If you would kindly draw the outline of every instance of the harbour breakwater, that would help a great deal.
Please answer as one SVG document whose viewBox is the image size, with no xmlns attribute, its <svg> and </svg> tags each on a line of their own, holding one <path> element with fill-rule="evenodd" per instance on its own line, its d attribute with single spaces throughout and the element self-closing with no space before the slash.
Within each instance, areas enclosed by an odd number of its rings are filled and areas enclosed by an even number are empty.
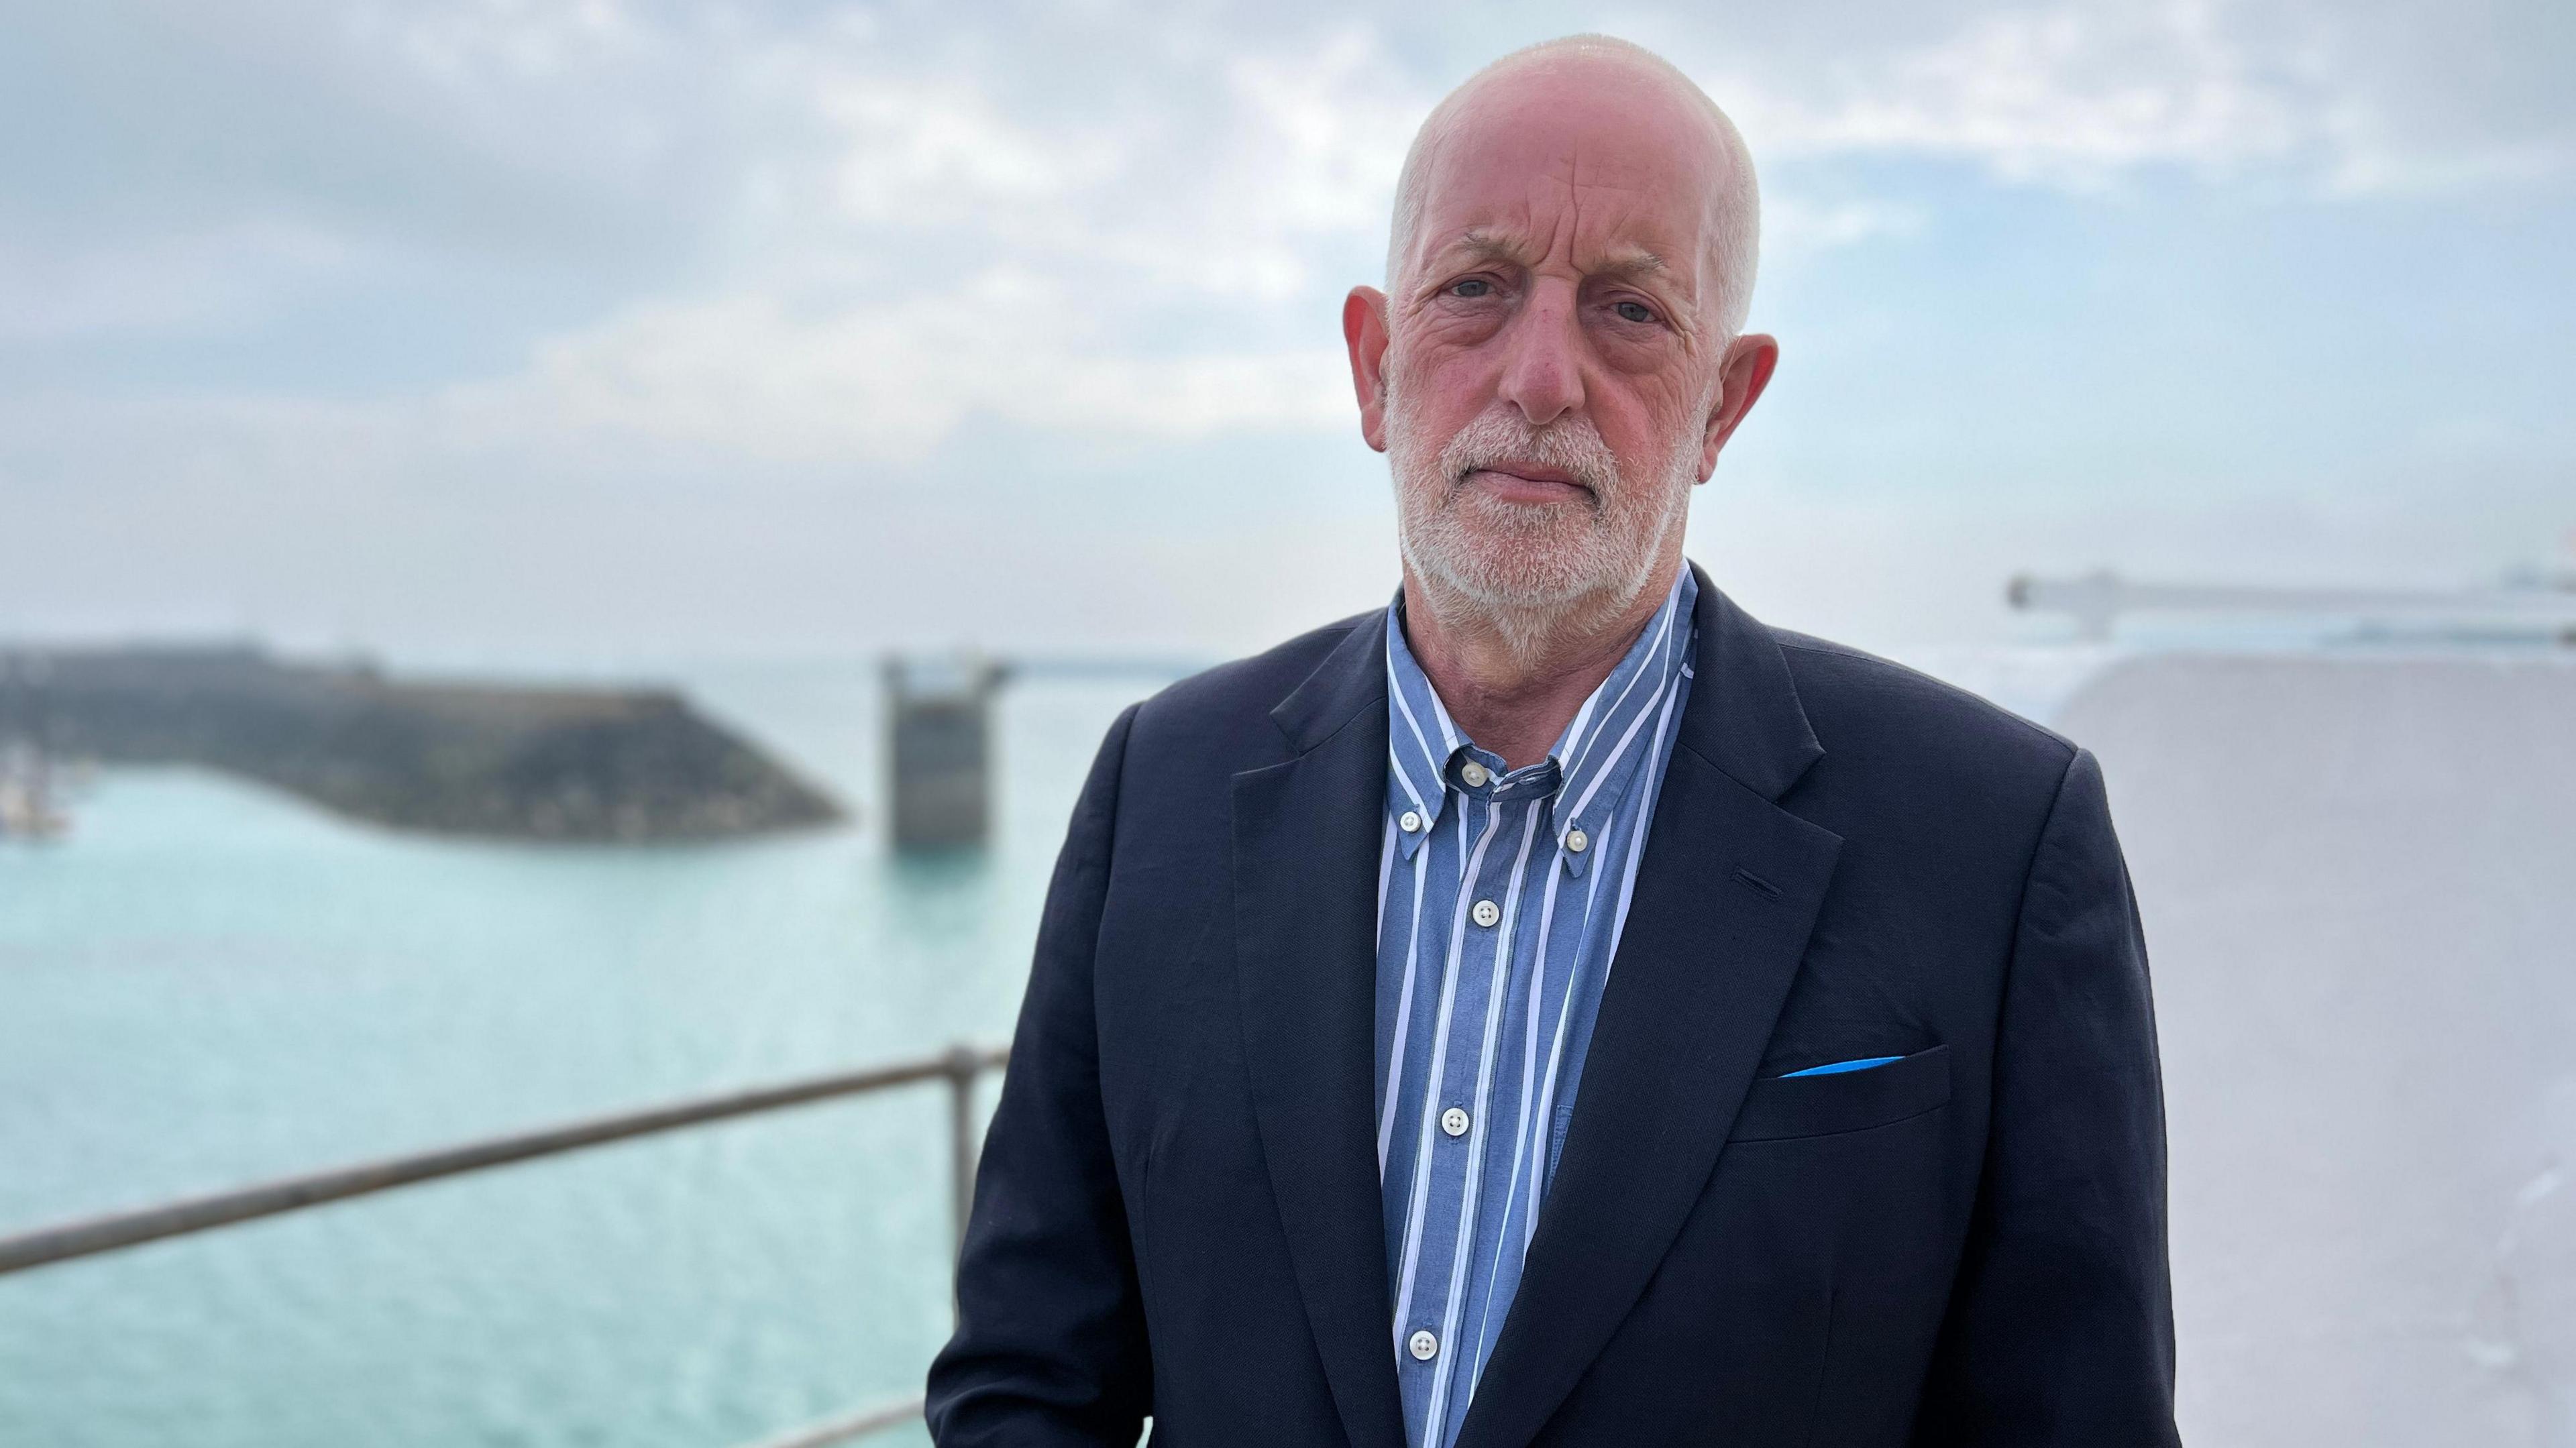
<svg viewBox="0 0 2576 1448">
<path fill-rule="evenodd" d="M 94 650 L 0 649 L 0 733 L 29 741 L 53 758 L 121 765 L 192 765 L 222 771 L 289 792 L 343 816 L 402 830 L 484 838 L 618 843 L 721 840 L 822 825 L 844 817 L 840 805 L 752 744 L 698 713 L 679 693 L 659 689 L 575 689 L 389 678 L 371 664 L 292 663 L 252 646 L 145 646 Z"/>
</svg>

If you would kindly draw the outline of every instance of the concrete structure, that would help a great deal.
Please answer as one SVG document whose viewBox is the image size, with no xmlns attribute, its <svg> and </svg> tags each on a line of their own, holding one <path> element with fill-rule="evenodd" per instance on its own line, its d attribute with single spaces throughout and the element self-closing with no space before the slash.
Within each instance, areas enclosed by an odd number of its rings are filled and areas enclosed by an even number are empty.
<svg viewBox="0 0 2576 1448">
<path fill-rule="evenodd" d="M 212 769 L 291 793 L 345 817 L 403 830 L 464 837 L 603 843 L 710 841 L 831 824 L 843 817 L 837 803 L 669 690 L 535 687 L 522 683 L 388 677 L 370 665 L 285 660 L 255 647 L 189 644 L 53 650 L 0 649 L 0 738 L 33 745 L 37 762 L 83 760 L 106 766 L 187 765 Z"/>
<path fill-rule="evenodd" d="M 1003 684 L 1029 680 L 1090 683 L 1131 682 L 1145 691 L 1205 667 L 1208 661 L 1179 658 L 1075 656 L 994 658 L 967 651 L 943 655 L 888 655 L 882 664 L 890 836 L 898 850 L 935 851 L 982 845 L 991 835 L 996 805 L 992 785 L 1000 767 L 992 707 Z"/>
<path fill-rule="evenodd" d="M 992 821 L 992 699 L 1006 672 L 999 664 L 969 654 L 936 659 L 889 657 L 884 663 L 891 839 L 898 850 L 921 851 L 981 845 L 988 838 Z"/>
</svg>

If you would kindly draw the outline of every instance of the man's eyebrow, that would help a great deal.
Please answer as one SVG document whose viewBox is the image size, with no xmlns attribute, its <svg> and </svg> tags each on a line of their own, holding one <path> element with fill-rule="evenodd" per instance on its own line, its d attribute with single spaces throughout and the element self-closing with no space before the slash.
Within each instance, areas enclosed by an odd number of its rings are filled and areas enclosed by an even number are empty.
<svg viewBox="0 0 2576 1448">
<path fill-rule="evenodd" d="M 1439 254 L 1445 258 L 1453 255 L 1463 259 L 1524 261 L 1526 248 L 1521 237 L 1483 227 L 1472 227 L 1463 232 Z"/>
<path fill-rule="evenodd" d="M 1650 250 L 1638 248 L 1620 252 L 1606 259 L 1591 271 L 1590 275 L 1620 278 L 1635 278 L 1663 274 L 1667 269 L 1667 264 L 1662 256 Z"/>
</svg>

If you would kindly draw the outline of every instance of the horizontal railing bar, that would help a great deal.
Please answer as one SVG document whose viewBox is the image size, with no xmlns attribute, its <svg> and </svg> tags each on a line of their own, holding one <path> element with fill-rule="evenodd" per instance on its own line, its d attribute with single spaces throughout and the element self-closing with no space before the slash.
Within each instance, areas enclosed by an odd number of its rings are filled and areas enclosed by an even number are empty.
<svg viewBox="0 0 2576 1448">
<path fill-rule="evenodd" d="M 965 1078 L 1007 1062 L 1008 1049 L 959 1046 L 940 1056 L 694 1099 L 258 1184 L 249 1187 L 46 1227 L 0 1238 L 0 1275 L 7 1274 L 417 1183 L 700 1124 L 937 1079 Z"/>
<path fill-rule="evenodd" d="M 752 1448 L 829 1448 L 892 1427 L 921 1420 L 926 1405 L 923 1397 L 914 1397 L 813 1424 L 777 1438 L 762 1441 Z"/>
</svg>

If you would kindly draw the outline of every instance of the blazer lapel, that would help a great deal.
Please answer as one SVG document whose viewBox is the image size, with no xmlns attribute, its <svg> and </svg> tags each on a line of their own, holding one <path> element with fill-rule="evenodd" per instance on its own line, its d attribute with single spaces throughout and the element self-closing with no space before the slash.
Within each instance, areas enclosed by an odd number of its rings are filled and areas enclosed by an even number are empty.
<svg viewBox="0 0 2576 1448">
<path fill-rule="evenodd" d="M 1459 1448 L 1521 1448 L 1545 1423 L 1636 1301 L 1708 1181 L 1780 1011 L 1832 874 L 1841 838 L 1773 804 L 1820 755 L 1776 640 L 1701 576 L 1695 681 L 1655 810 L 1626 925 L 1609 975 L 1557 1177 L 1544 1203 L 1518 1291 L 1462 1428 Z"/>
<path fill-rule="evenodd" d="M 1356 1448 L 1403 1448 L 1373 1128 L 1376 883 L 1388 752 L 1383 623 L 1365 620 L 1273 714 L 1295 754 L 1286 762 L 1233 777 L 1233 859 L 1240 1000 L 1255 1116 L 1305 1309 L 1349 1441 Z"/>
</svg>

